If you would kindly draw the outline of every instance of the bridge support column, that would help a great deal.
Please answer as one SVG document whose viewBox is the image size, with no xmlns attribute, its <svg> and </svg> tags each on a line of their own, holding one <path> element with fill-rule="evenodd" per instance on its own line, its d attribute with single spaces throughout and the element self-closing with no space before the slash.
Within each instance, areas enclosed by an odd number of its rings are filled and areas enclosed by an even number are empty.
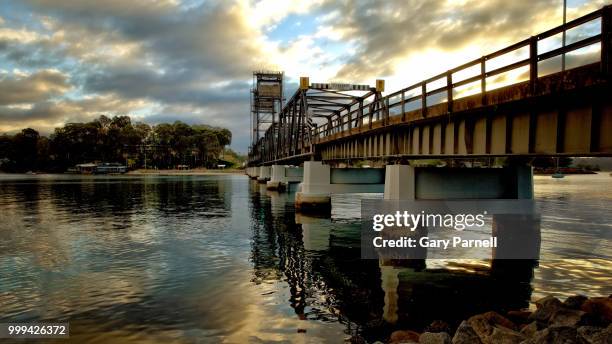
<svg viewBox="0 0 612 344">
<path fill-rule="evenodd" d="M 530 166 L 516 166 L 501 168 L 418 168 L 406 165 L 386 165 L 384 198 L 391 200 L 434 199 L 533 199 L 533 174 Z"/>
<path fill-rule="evenodd" d="M 310 210 L 331 211 L 330 177 L 330 166 L 322 164 L 320 161 L 306 161 L 304 165 L 302 188 L 301 192 L 296 193 L 296 197 L 295 206 L 297 210 L 307 211 Z"/>
<path fill-rule="evenodd" d="M 251 179 L 257 179 L 259 174 L 259 167 L 250 167 L 250 171 L 249 174 L 248 174 Z"/>
<path fill-rule="evenodd" d="M 465 199 L 533 199 L 533 174 L 531 166 L 515 166 L 503 168 L 416 168 L 406 165 L 387 165 L 386 169 L 384 199 L 389 200 L 412 200 L 419 199 L 442 200 Z M 532 259 L 537 259 L 540 250 L 541 236 L 539 219 L 531 214 L 495 214 L 492 220 L 492 235 L 498 238 L 498 247 L 492 250 L 492 259 L 508 259 L 528 257 Z M 521 252 L 516 252 L 516 247 L 521 247 Z"/>
<path fill-rule="evenodd" d="M 270 166 L 261 166 L 260 165 L 259 170 L 258 179 L 257 177 L 258 182 L 263 183 L 267 182 L 270 178 L 270 174 L 271 170 Z"/>
<path fill-rule="evenodd" d="M 284 189 L 286 181 L 285 180 L 285 173 L 286 167 L 282 165 L 273 165 L 271 168 L 271 179 L 267 183 L 267 190 L 280 190 Z"/>
<path fill-rule="evenodd" d="M 386 165 L 385 176 L 384 199 L 389 200 L 398 200 L 415 199 L 415 172 L 414 167 L 406 165 Z"/>
</svg>

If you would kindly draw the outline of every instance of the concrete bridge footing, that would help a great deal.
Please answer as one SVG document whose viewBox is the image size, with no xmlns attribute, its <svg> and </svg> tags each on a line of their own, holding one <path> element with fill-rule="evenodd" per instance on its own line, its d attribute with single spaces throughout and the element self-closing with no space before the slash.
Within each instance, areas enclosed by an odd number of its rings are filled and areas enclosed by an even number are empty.
<svg viewBox="0 0 612 344">
<path fill-rule="evenodd" d="M 304 163 L 304 167 L 302 187 L 301 191 L 296 193 L 295 204 L 296 210 L 320 210 L 327 211 L 331 210 L 330 176 L 330 166 L 326 165 L 319 161 L 308 161 Z"/>
<path fill-rule="evenodd" d="M 269 166 L 261 166 L 259 168 L 259 172 L 258 177 L 257 179 L 259 183 L 265 183 L 269 180 L 270 180 L 271 171 L 271 167 Z"/>
<path fill-rule="evenodd" d="M 245 171 L 246 175 L 251 179 L 257 179 L 258 177 L 259 171 L 259 167 L 247 167 Z"/>
<path fill-rule="evenodd" d="M 275 191 L 281 191 L 287 188 L 290 183 L 297 183 L 302 181 L 303 169 L 299 167 L 280 165 L 273 165 L 271 168 L 271 177 L 267 184 L 267 189 Z"/>
<path fill-rule="evenodd" d="M 448 168 L 426 167 L 421 168 L 404 165 L 386 165 L 384 199 L 395 200 L 428 199 L 432 200 L 469 199 L 533 199 L 533 174 L 531 166 L 516 166 L 501 168 Z"/>
<path fill-rule="evenodd" d="M 268 191 L 269 190 L 280 190 L 284 189 L 285 185 L 284 183 L 285 171 L 285 166 L 279 165 L 272 165 L 271 170 L 271 176 L 270 180 L 266 183 Z"/>
</svg>

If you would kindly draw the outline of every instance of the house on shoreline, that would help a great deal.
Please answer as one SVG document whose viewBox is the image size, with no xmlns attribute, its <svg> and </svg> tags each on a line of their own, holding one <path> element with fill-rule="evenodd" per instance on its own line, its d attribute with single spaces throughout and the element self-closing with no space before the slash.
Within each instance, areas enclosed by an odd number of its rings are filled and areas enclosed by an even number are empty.
<svg viewBox="0 0 612 344">
<path fill-rule="evenodd" d="M 118 163 L 99 163 L 101 164 L 93 163 L 85 163 L 81 164 L 77 164 L 75 167 L 75 172 L 83 174 L 121 174 L 127 172 L 127 167 Z"/>
</svg>

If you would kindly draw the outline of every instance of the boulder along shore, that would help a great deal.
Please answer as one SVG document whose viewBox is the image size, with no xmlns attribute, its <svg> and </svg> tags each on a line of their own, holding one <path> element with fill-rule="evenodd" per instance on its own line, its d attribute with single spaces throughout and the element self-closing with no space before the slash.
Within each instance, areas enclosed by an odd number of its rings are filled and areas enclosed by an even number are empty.
<svg viewBox="0 0 612 344">
<path fill-rule="evenodd" d="M 461 322 L 455 331 L 451 330 L 449 325 L 439 320 L 434 321 L 421 333 L 409 330 L 395 330 L 385 342 L 391 344 L 495 344 L 499 343 L 506 344 L 612 344 L 612 295 L 608 297 L 588 297 L 580 295 L 568 297 L 564 302 L 550 295 L 535 302 L 536 310 L 512 310 L 503 315 L 493 311 L 475 315 Z M 364 339 L 358 336 L 352 336 L 345 341 L 358 344 L 367 343 Z M 378 341 L 373 344 L 382 344 L 384 341 Z"/>
</svg>

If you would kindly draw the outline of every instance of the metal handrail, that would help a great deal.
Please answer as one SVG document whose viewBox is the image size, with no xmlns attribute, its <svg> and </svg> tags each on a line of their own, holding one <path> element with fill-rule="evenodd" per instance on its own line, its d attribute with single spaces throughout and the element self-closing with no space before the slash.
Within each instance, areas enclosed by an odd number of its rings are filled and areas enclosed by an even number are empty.
<svg viewBox="0 0 612 344">
<path fill-rule="evenodd" d="M 376 117 L 385 111 L 400 106 L 404 109 L 404 105 L 421 99 L 421 104 L 416 110 L 421 110 L 422 117 L 426 117 L 427 97 L 443 92 L 447 93 L 447 102 L 452 103 L 455 88 L 481 81 L 480 93 L 485 94 L 487 89 L 487 78 L 508 72 L 526 66 L 530 66 L 529 80 L 531 84 L 535 84 L 538 78 L 537 71 L 537 63 L 584 47 L 603 42 L 604 23 L 602 19 L 601 32 L 568 45 L 540 54 L 537 46 L 538 42 L 596 19 L 602 18 L 606 10 L 612 6 L 609 5 L 591 13 L 544 32 L 468 62 L 444 72 L 387 95 L 377 100 L 381 104 L 386 104 L 369 113 L 369 104 L 357 109 L 346 111 L 339 115 L 337 119 L 331 121 L 331 127 L 326 123 L 313 129 L 313 137 L 322 138 L 338 132 L 342 132 L 344 127 L 350 122 L 363 123 L 364 126 Z M 492 70 L 486 71 L 486 61 L 514 52 L 525 47 L 529 47 L 529 58 L 510 63 Z M 481 70 L 479 74 L 454 82 L 452 80 L 453 74 L 463 71 L 481 64 Z M 427 92 L 427 85 L 435 81 L 439 81 L 447 79 L 447 84 Z M 422 89 L 420 94 L 407 97 L 407 92 Z M 361 116 L 353 116 L 361 111 L 365 113 Z M 390 100 L 401 96 L 401 100 Z M 602 55 L 605 50 L 602 43 Z M 452 104 L 448 110 L 452 113 Z M 404 115 L 406 111 L 401 111 L 400 115 Z"/>
</svg>

